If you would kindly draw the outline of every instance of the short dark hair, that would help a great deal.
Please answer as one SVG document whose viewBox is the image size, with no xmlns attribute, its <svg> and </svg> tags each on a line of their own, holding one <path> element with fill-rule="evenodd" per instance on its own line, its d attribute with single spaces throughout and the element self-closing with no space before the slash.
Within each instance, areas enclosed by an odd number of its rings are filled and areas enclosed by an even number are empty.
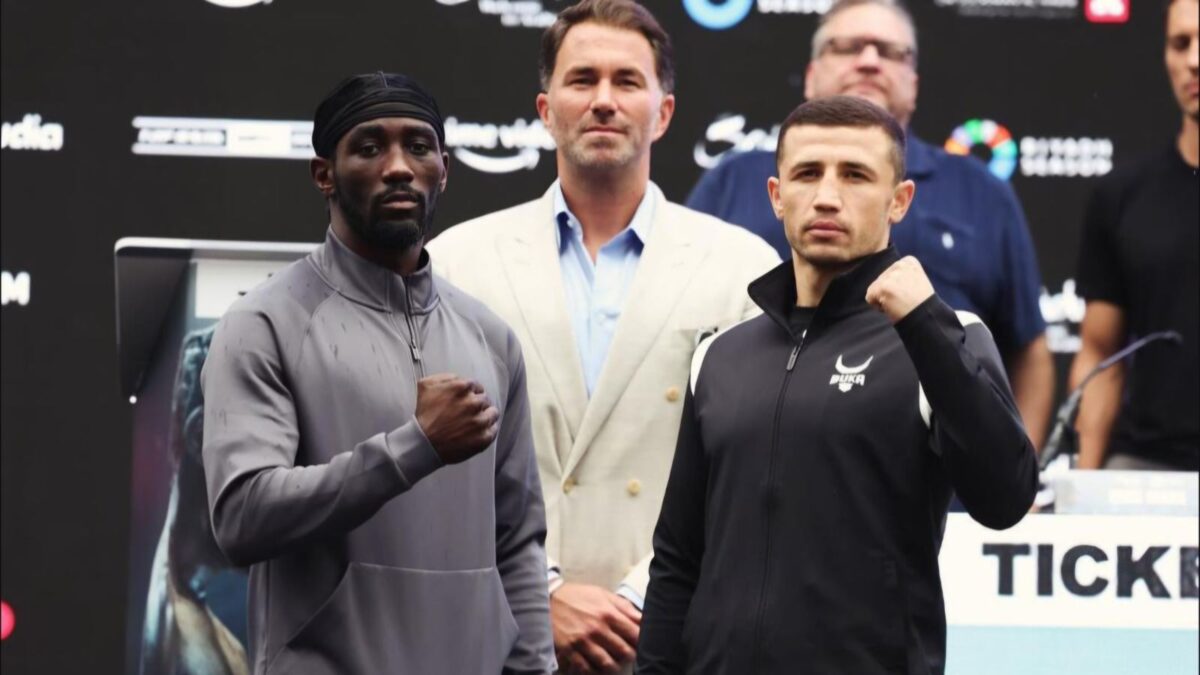
<svg viewBox="0 0 1200 675">
<path fill-rule="evenodd" d="M 554 23 L 543 32 L 539 57 L 539 75 L 543 91 L 549 88 L 558 53 L 568 31 L 574 26 L 588 22 L 640 32 L 650 44 L 655 60 L 656 74 L 662 90 L 668 94 L 674 91 L 675 77 L 672 43 L 669 36 L 650 12 L 639 4 L 630 0 L 583 0 L 559 12 Z"/>
<path fill-rule="evenodd" d="M 778 166 L 782 158 L 785 137 L 789 129 L 800 126 L 875 128 L 881 128 L 892 141 L 890 158 L 895 174 L 895 182 L 903 181 L 905 174 L 905 132 L 892 115 L 877 105 L 861 98 L 838 95 L 809 101 L 797 107 L 789 114 L 780 127 L 776 152 L 776 165 Z"/>
<path fill-rule="evenodd" d="M 1164 29 L 1164 31 L 1168 31 L 1169 27 L 1170 13 L 1173 6 L 1178 0 L 1163 0 L 1161 7 L 1161 13 Z"/>
<path fill-rule="evenodd" d="M 911 14 L 903 0 L 835 0 L 829 8 L 818 21 L 817 28 L 812 37 L 811 52 L 811 59 L 815 60 L 820 57 L 820 53 L 825 45 L 825 33 L 827 25 L 834 17 L 844 11 L 861 6 L 879 6 L 894 11 L 909 27 L 913 37 L 912 52 L 913 67 L 916 67 L 917 47 L 917 32 L 915 23 Z"/>
</svg>

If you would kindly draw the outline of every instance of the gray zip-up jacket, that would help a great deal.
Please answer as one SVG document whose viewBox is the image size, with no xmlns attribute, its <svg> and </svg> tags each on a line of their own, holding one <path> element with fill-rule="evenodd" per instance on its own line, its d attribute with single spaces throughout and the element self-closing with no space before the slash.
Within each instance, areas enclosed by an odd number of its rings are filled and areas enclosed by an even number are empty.
<svg viewBox="0 0 1200 675">
<path fill-rule="evenodd" d="M 213 527 L 220 547 L 235 565 L 250 565 L 249 649 L 255 673 L 351 674 L 548 672 L 555 668 L 546 589 L 544 509 L 531 435 L 523 359 L 514 333 L 483 305 L 432 274 L 427 253 L 418 272 L 403 278 L 352 253 L 329 231 L 324 244 L 237 301 L 219 323 L 202 377 L 206 402 L 203 452 Z M 462 464 L 445 467 L 414 418 L 418 378 L 447 371 L 479 381 L 502 414 L 499 437 L 488 449 Z"/>
</svg>

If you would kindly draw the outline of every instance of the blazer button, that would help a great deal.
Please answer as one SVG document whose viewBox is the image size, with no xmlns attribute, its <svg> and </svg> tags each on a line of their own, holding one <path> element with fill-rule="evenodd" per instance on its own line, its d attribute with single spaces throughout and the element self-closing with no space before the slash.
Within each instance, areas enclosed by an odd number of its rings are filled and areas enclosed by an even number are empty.
<svg viewBox="0 0 1200 675">
<path fill-rule="evenodd" d="M 573 477 L 569 477 L 563 482 L 562 489 L 564 494 L 569 494 L 577 484 L 577 481 Z"/>
<path fill-rule="evenodd" d="M 640 481 L 636 478 L 630 480 L 627 484 L 627 492 L 632 496 L 636 496 L 640 493 L 642 486 Z"/>
<path fill-rule="evenodd" d="M 666 389 L 665 395 L 667 402 L 676 402 L 680 399 L 681 393 L 679 387 L 675 386 L 672 386 Z"/>
</svg>

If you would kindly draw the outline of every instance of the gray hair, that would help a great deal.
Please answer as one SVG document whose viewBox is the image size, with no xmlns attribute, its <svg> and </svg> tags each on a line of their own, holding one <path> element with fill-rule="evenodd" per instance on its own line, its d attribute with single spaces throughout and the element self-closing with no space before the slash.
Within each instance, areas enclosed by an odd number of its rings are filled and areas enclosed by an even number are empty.
<svg viewBox="0 0 1200 675">
<path fill-rule="evenodd" d="M 911 14 L 901 0 L 835 0 L 828 10 L 823 14 L 813 35 L 811 47 L 811 59 L 816 61 L 826 42 L 826 29 L 829 22 L 834 16 L 844 11 L 858 6 L 871 5 L 883 7 L 891 10 L 901 17 L 910 28 L 913 36 L 913 58 L 915 63 L 917 51 L 917 30 Z"/>
</svg>

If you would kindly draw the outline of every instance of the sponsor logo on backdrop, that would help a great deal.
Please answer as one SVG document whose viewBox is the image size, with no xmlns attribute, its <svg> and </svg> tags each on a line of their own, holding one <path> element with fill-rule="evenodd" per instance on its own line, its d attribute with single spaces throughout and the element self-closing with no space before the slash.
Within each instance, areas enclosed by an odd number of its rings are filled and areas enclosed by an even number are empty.
<svg viewBox="0 0 1200 675">
<path fill-rule="evenodd" d="M 1071 19 L 1078 16 L 1079 0 L 934 0 L 935 6 L 956 11 L 960 16 L 986 18 Z"/>
<path fill-rule="evenodd" d="M 766 14 L 824 14 L 832 4 L 834 0 L 757 0 L 756 6 L 759 13 Z"/>
<path fill-rule="evenodd" d="M 1026 136 L 1017 141 L 1005 126 L 989 119 L 972 119 L 953 130 L 943 147 L 952 154 L 967 155 L 976 147 L 986 147 L 990 155 L 987 168 L 998 178 L 1008 180 L 1019 166 L 1023 177 L 1088 177 L 1104 175 L 1111 171 L 1114 149 L 1113 141 L 1107 138 L 1071 137 L 1046 137 Z"/>
<path fill-rule="evenodd" d="M 726 153 L 753 150 L 764 150 L 772 152 L 776 149 L 780 125 L 776 124 L 768 130 L 746 128 L 747 119 L 743 114 L 723 114 L 708 125 L 704 137 L 695 144 L 693 154 L 695 163 L 704 170 L 714 167 Z"/>
<path fill-rule="evenodd" d="M 960 155 L 968 155 L 973 147 L 983 144 L 990 149 L 991 155 L 988 167 L 993 174 L 1004 180 L 1009 179 L 1015 169 L 1018 150 L 1009 130 L 991 120 L 981 119 L 972 119 L 955 129 L 944 145 L 947 152 Z"/>
<path fill-rule="evenodd" d="M 1020 145 L 1022 175 L 1034 177 L 1046 176 L 1075 177 L 1101 176 L 1110 172 L 1113 167 L 1114 144 L 1109 138 L 1033 137 L 1022 137 Z"/>
<path fill-rule="evenodd" d="M 1046 336 L 1050 351 L 1056 353 L 1076 353 L 1080 347 L 1079 327 L 1084 317 L 1087 302 L 1076 293 L 1076 283 L 1074 279 L 1065 279 L 1059 292 L 1053 294 L 1043 286 L 1039 300 L 1040 311 L 1047 325 Z"/>
<path fill-rule="evenodd" d="M 5 640 L 10 636 L 15 626 L 15 614 L 8 602 L 0 601 L 0 640 Z"/>
<path fill-rule="evenodd" d="M 446 144 L 457 161 L 473 169 L 486 173 L 500 174 L 533 169 L 538 165 L 542 151 L 552 151 L 556 147 L 552 137 L 539 119 L 530 120 L 518 119 L 510 124 L 477 123 L 460 121 L 455 116 L 445 119 Z"/>
<path fill-rule="evenodd" d="M 547 9 L 544 2 L 537 0 L 477 0 L 476 9 L 483 15 L 498 17 L 502 26 L 514 28 L 529 28 L 542 29 L 552 24 L 556 17 L 557 9 Z M 445 6 L 455 6 L 467 4 L 470 0 L 435 0 L 439 4 Z"/>
<path fill-rule="evenodd" d="M 0 126 L 0 148 L 7 150 L 59 151 L 63 148 L 64 140 L 64 128 L 61 124 L 43 121 L 41 115 L 34 113 L 24 115 L 21 121 L 13 123 L 5 122 Z"/>
<path fill-rule="evenodd" d="M 828 10 L 834 0 L 683 0 L 684 9 L 695 22 L 705 28 L 712 30 L 726 30 L 739 24 L 755 9 L 762 14 L 822 14 Z"/>
<path fill-rule="evenodd" d="M 741 22 L 750 13 L 755 0 L 683 0 L 683 6 L 690 17 L 698 24 L 711 30 L 722 30 L 730 28 Z"/>
<path fill-rule="evenodd" d="M 1000 179 L 1008 180 L 1019 169 L 1023 177 L 1095 177 L 1109 173 L 1113 169 L 1114 144 L 1110 138 L 1024 136 L 1018 141 L 1005 126 L 989 119 L 972 119 L 955 129 L 945 143 L 944 148 L 952 154 L 968 155 L 977 147 L 986 149 L 989 170 Z M 694 144 L 693 157 L 698 168 L 709 169 L 716 165 L 726 153 L 753 150 L 775 151 L 780 126 L 776 124 L 769 129 L 747 128 L 747 116 L 739 114 L 723 114 L 708 125 L 704 138 Z M 952 248 L 952 242 L 945 247 Z"/>
<path fill-rule="evenodd" d="M 244 8 L 259 4 L 271 4 L 272 0 L 204 0 L 210 4 L 225 8 L 230 8 L 237 9 Z"/>
<path fill-rule="evenodd" d="M 1130 0 L 1085 0 L 1084 8 L 1085 18 L 1094 23 L 1126 23 L 1130 16 Z"/>
<path fill-rule="evenodd" d="M 311 145 L 312 122 L 290 121 L 137 116 L 132 121 L 132 125 L 137 131 L 137 138 L 131 149 L 134 154 L 147 155 L 287 159 L 308 160 L 314 155 Z"/>
<path fill-rule="evenodd" d="M 309 160 L 315 155 L 311 145 L 312 122 L 305 121 L 223 119 L 138 116 L 131 123 L 138 132 L 132 148 L 133 154 L 150 155 Z M 478 171 L 497 174 L 533 169 L 538 165 L 542 151 L 552 151 L 556 145 L 540 120 L 517 119 L 510 124 L 479 123 L 460 120 L 452 116 L 445 120 L 447 148 L 458 162 Z"/>
<path fill-rule="evenodd" d="M 31 275 L 27 272 L 12 273 L 8 271 L 1 271 L 0 276 L 0 305 L 7 306 L 11 303 L 22 306 L 28 305 L 31 298 Z"/>
</svg>

